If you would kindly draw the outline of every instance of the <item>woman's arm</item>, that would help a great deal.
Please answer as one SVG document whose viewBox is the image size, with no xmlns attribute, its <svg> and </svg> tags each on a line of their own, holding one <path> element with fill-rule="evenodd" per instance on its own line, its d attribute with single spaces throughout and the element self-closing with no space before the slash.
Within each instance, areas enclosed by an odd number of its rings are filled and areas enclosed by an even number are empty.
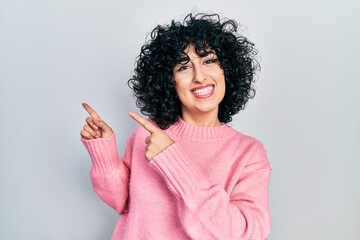
<svg viewBox="0 0 360 240">
<path fill-rule="evenodd" d="M 227 193 L 222 186 L 215 185 L 211 185 L 209 181 L 191 165 L 192 161 L 182 153 L 185 152 L 175 143 L 153 159 L 150 163 L 164 179 L 170 190 L 177 197 L 178 201 L 179 216 L 184 228 L 189 236 L 193 239 L 231 239 L 254 240 L 264 240 L 268 236 L 270 229 L 270 216 L 268 208 L 268 189 L 270 174 L 270 167 L 263 147 L 260 143 L 254 148 L 244 169 L 231 193 Z"/>
<path fill-rule="evenodd" d="M 89 153 L 92 160 L 92 166 L 90 172 L 90 177 L 96 194 L 106 203 L 113 208 L 120 214 L 126 211 L 129 188 L 130 165 L 132 142 L 131 137 L 127 143 L 127 149 L 123 158 L 121 159 L 118 154 L 115 135 L 112 130 L 88 104 L 84 103 L 83 106 L 91 117 L 86 118 L 86 123 L 81 132 L 82 141 Z"/>
<path fill-rule="evenodd" d="M 193 239 L 221 239 L 264 240 L 268 236 L 270 229 L 270 216 L 268 208 L 268 190 L 270 175 L 270 166 L 262 144 L 258 143 L 253 146 L 247 156 L 246 165 L 242 173 L 237 180 L 237 183 L 229 195 L 222 186 L 213 185 L 199 172 L 197 167 L 192 165 L 191 157 L 186 155 L 180 145 L 172 140 L 166 133 L 138 115 L 130 112 L 130 116 L 151 134 L 146 138 L 146 157 L 149 162 L 164 180 L 170 190 L 178 200 L 178 213 L 183 226 L 188 235 Z"/>
<path fill-rule="evenodd" d="M 82 140 L 92 159 L 92 166 L 90 172 L 90 176 L 94 190 L 101 199 L 120 214 L 126 212 L 127 208 L 127 203 L 129 188 L 130 165 L 127 160 L 130 159 L 132 138 L 129 139 L 124 157 L 122 159 L 118 156 L 115 134 L 113 134 L 108 138 L 103 138 L 92 140 L 88 140 L 82 139 Z"/>
</svg>

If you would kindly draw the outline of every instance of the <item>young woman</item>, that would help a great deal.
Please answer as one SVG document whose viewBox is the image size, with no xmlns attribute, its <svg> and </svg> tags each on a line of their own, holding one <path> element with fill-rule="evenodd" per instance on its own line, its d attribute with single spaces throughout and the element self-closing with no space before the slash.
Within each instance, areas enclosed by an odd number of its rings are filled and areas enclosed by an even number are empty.
<svg viewBox="0 0 360 240">
<path fill-rule="evenodd" d="M 263 145 L 257 140 L 235 130 L 228 125 L 232 116 L 242 110 L 249 99 L 254 97 L 255 91 L 253 85 L 254 74 L 259 67 L 254 57 L 257 53 L 252 43 L 245 38 L 237 35 L 237 24 L 232 20 L 221 20 L 218 15 L 190 14 L 184 19 L 183 23 L 172 21 L 170 25 L 158 26 L 151 32 L 151 38 L 141 49 L 134 75 L 128 82 L 137 99 L 137 105 L 143 114 L 150 118 L 145 119 L 134 113 L 128 113 L 139 125 L 128 139 L 124 156 L 118 157 L 115 135 L 112 130 L 88 104 L 82 104 L 91 116 L 86 119 L 86 124 L 81 132 L 82 140 L 90 155 L 93 163 L 90 174 L 94 189 L 100 198 L 118 212 L 121 216 L 113 234 L 113 239 L 240 239 L 259 240 L 266 239 L 270 230 L 270 217 L 268 203 L 268 188 L 270 176 L 270 167 Z"/>
</svg>

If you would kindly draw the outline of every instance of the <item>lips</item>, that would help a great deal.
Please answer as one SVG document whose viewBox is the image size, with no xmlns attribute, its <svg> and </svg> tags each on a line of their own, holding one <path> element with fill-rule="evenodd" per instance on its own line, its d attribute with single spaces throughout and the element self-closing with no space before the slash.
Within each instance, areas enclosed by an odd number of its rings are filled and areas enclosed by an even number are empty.
<svg viewBox="0 0 360 240">
<path fill-rule="evenodd" d="M 214 93 L 214 85 L 208 85 L 206 86 L 198 87 L 191 90 L 192 93 L 195 97 L 200 98 L 206 98 L 210 96 Z"/>
</svg>

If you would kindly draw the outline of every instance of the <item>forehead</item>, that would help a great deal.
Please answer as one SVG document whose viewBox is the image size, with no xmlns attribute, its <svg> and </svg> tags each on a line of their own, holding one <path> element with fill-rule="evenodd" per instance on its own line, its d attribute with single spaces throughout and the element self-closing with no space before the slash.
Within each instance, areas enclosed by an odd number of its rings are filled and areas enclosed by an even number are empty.
<svg viewBox="0 0 360 240">
<path fill-rule="evenodd" d="M 178 59 L 178 62 L 186 62 L 194 58 L 200 58 L 215 54 L 216 56 L 216 52 L 211 48 L 210 47 L 202 49 L 197 49 L 194 44 L 189 44 L 185 49 Z"/>
<path fill-rule="evenodd" d="M 184 49 L 183 53 L 185 53 L 182 55 L 196 55 L 201 56 L 204 54 L 202 53 L 206 53 L 210 52 L 215 54 L 215 52 L 210 46 L 198 47 L 197 48 L 194 44 L 190 44 Z"/>
</svg>

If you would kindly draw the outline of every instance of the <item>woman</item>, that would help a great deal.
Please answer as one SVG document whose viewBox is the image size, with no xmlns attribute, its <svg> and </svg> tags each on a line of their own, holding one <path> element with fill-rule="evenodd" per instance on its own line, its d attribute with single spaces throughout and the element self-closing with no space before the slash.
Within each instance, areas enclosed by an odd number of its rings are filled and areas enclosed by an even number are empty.
<svg viewBox="0 0 360 240">
<path fill-rule="evenodd" d="M 268 189 L 270 174 L 270 166 L 262 144 L 255 139 L 238 132 L 227 125 L 232 119 L 231 117 L 243 109 L 247 101 L 254 96 L 253 77 L 259 67 L 254 57 L 257 53 L 252 44 L 246 38 L 236 35 L 237 25 L 233 20 L 221 20 L 218 15 L 190 14 L 185 18 L 183 23 L 172 21 L 170 25 L 158 26 L 152 31 L 150 40 L 141 49 L 134 75 L 128 82 L 137 99 L 137 105 L 143 114 L 150 118 L 146 120 L 134 113 L 128 113 L 140 125 L 128 139 L 124 156 L 118 157 L 115 136 L 112 130 L 88 104 L 82 104 L 91 116 L 86 119 L 86 124 L 81 132 L 82 140 L 92 159 L 93 163 L 90 174 L 94 189 L 100 198 L 118 212 L 121 216 L 113 234 L 113 239 L 243 239 L 255 240 L 266 239 L 270 230 L 270 217 L 268 205 Z"/>
</svg>

